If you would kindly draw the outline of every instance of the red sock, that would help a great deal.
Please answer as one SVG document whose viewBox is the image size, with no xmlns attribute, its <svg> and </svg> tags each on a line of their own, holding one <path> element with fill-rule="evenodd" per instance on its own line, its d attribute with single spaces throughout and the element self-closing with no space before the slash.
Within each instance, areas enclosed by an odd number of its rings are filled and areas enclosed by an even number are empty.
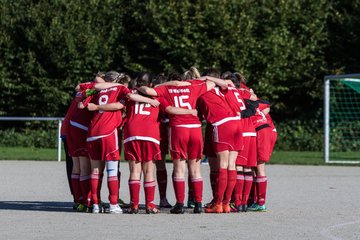
<svg viewBox="0 0 360 240">
<path fill-rule="evenodd" d="M 173 185 L 176 198 L 177 203 L 183 204 L 184 203 L 185 193 L 185 179 L 180 177 L 173 177 Z"/>
<path fill-rule="evenodd" d="M 244 172 L 242 171 L 238 171 L 237 174 L 237 178 L 234 193 L 234 202 L 236 206 L 238 206 L 242 204 L 242 197 L 244 185 Z"/>
<path fill-rule="evenodd" d="M 217 183 L 218 173 L 217 171 L 211 171 L 210 174 L 210 181 L 212 192 L 212 197 L 214 198 L 215 196 Z"/>
<path fill-rule="evenodd" d="M 257 186 L 257 203 L 260 205 L 264 205 L 266 200 L 266 195 L 267 181 L 267 177 L 265 176 L 257 176 L 256 184 Z"/>
<path fill-rule="evenodd" d="M 107 179 L 108 188 L 109 192 L 109 198 L 110 204 L 114 205 L 117 204 L 118 200 L 119 185 L 118 176 L 108 176 Z"/>
<path fill-rule="evenodd" d="M 100 196 L 99 197 L 100 187 L 102 185 L 98 184 L 100 183 L 99 178 L 99 174 L 91 174 L 90 184 L 91 186 L 91 199 L 94 204 L 99 204 L 99 200 Z"/>
<path fill-rule="evenodd" d="M 200 178 L 191 178 L 191 184 L 193 188 L 193 198 L 195 202 L 202 202 L 203 184 L 203 180 L 200 176 Z"/>
<path fill-rule="evenodd" d="M 215 203 L 217 204 L 221 204 L 224 197 L 224 194 L 227 186 L 228 178 L 228 170 L 223 168 L 219 168 L 218 177 L 217 188 L 216 186 Z"/>
<path fill-rule="evenodd" d="M 223 203 L 228 204 L 230 201 L 234 188 L 236 184 L 237 173 L 236 170 L 228 170 L 228 178 L 227 185 L 223 201 Z"/>
<path fill-rule="evenodd" d="M 82 198 L 80 183 L 80 175 L 78 174 L 74 174 L 74 172 L 71 176 L 71 181 L 73 192 L 73 193 L 76 203 L 81 203 Z"/>
<path fill-rule="evenodd" d="M 149 182 L 144 182 L 144 186 L 145 198 L 146 206 L 153 203 L 154 199 L 156 185 L 155 181 L 151 181 Z"/>
<path fill-rule="evenodd" d="M 136 205 L 140 204 L 139 203 L 140 187 L 140 180 L 130 180 L 130 178 L 128 182 L 130 193 L 130 200 L 131 204 Z"/>
<path fill-rule="evenodd" d="M 80 176 L 80 184 L 81 190 L 83 201 L 83 203 L 89 206 L 91 205 L 91 193 L 90 180 L 90 176 Z"/>
<path fill-rule="evenodd" d="M 156 177 L 157 175 L 157 180 L 159 191 L 160 199 L 166 198 L 167 180 L 167 173 L 166 169 L 158 171 L 157 172 Z"/>
<path fill-rule="evenodd" d="M 192 181 L 190 174 L 188 176 L 188 198 L 193 200 L 194 198 L 194 191 Z"/>
<path fill-rule="evenodd" d="M 246 205 L 248 201 L 250 193 L 252 188 L 253 182 L 253 177 L 252 172 L 245 172 L 244 175 L 244 186 L 242 196 L 242 205 Z"/>
</svg>

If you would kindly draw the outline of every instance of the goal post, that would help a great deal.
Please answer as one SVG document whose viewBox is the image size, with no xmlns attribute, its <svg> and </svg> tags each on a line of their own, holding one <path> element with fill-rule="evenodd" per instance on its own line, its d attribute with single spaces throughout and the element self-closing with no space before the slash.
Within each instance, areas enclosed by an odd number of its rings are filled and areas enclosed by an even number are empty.
<svg viewBox="0 0 360 240">
<path fill-rule="evenodd" d="M 324 158 L 326 163 L 333 163 L 356 164 L 360 164 L 360 74 L 347 74 L 345 75 L 333 75 L 324 77 Z"/>
</svg>

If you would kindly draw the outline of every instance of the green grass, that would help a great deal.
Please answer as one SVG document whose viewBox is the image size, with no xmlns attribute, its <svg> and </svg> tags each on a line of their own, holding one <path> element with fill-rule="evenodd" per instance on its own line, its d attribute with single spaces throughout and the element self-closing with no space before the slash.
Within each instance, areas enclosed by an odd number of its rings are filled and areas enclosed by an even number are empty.
<svg viewBox="0 0 360 240">
<path fill-rule="evenodd" d="M 57 159 L 57 149 L 43 148 L 38 148 L 16 147 L 0 147 L 0 159 L 3 160 L 52 160 L 56 161 Z M 64 150 L 62 153 L 62 160 L 65 160 Z"/>
<path fill-rule="evenodd" d="M 18 147 L 0 147 L 0 160 L 50 160 L 57 161 L 57 149 L 46 149 Z M 270 164 L 276 164 L 299 165 L 325 165 L 322 152 L 312 152 L 282 151 L 274 151 L 271 159 Z M 64 152 L 62 152 L 62 160 L 66 159 L 65 158 Z M 346 156 L 351 157 L 351 153 Z M 360 165 L 360 163 L 356 165 Z"/>
</svg>

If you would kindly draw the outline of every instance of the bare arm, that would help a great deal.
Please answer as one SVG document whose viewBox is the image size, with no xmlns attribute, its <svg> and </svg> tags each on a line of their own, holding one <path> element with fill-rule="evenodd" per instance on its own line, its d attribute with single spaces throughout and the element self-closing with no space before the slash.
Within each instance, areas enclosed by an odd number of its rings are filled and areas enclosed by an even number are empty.
<svg viewBox="0 0 360 240">
<path fill-rule="evenodd" d="M 177 115 L 188 115 L 190 114 L 194 116 L 197 116 L 198 112 L 196 109 L 187 109 L 181 108 L 170 106 L 169 106 L 165 108 L 165 111 L 170 114 Z"/>
<path fill-rule="evenodd" d="M 262 112 L 265 116 L 266 115 L 270 112 L 270 108 L 269 107 L 264 109 L 263 108 Z"/>
<path fill-rule="evenodd" d="M 114 102 L 116 103 L 111 103 L 102 105 L 98 105 L 91 103 L 90 102 L 87 106 L 87 109 L 90 111 L 117 111 L 125 107 L 124 106 L 124 105 L 119 102 Z"/>
<path fill-rule="evenodd" d="M 223 80 L 218 78 L 207 76 L 205 76 L 206 80 L 210 81 L 217 85 L 222 89 L 224 90 L 228 88 L 228 87 L 227 83 Z M 212 89 L 211 87 L 210 91 Z"/>
<path fill-rule="evenodd" d="M 156 85 L 156 87 L 161 86 L 188 86 L 192 84 L 188 82 L 178 81 L 167 81 L 169 82 L 165 82 L 161 84 Z"/>
<path fill-rule="evenodd" d="M 146 97 L 145 97 L 138 94 L 130 93 L 126 96 L 131 100 L 137 102 L 148 103 L 152 106 L 154 107 L 158 107 L 160 103 L 159 102 L 159 101 Z"/>
<path fill-rule="evenodd" d="M 144 86 L 142 86 L 136 89 L 144 94 L 151 96 L 158 96 L 156 91 L 152 88 Z"/>
<path fill-rule="evenodd" d="M 120 86 L 123 84 L 108 82 L 102 82 L 104 83 L 99 83 L 95 84 L 95 89 L 98 91 L 108 88 L 116 86 Z"/>
</svg>

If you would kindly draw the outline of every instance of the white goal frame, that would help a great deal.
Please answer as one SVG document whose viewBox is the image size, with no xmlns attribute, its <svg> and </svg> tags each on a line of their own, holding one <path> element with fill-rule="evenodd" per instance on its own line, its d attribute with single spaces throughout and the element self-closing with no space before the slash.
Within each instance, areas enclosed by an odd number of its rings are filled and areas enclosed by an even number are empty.
<svg viewBox="0 0 360 240">
<path fill-rule="evenodd" d="M 360 74 L 346 74 L 342 75 L 329 75 L 324 77 L 324 157 L 325 163 L 349 164 L 359 164 L 360 160 L 339 160 L 341 159 L 330 160 L 330 80 L 343 79 L 350 81 L 354 80 L 352 81 L 360 82 Z"/>
</svg>

